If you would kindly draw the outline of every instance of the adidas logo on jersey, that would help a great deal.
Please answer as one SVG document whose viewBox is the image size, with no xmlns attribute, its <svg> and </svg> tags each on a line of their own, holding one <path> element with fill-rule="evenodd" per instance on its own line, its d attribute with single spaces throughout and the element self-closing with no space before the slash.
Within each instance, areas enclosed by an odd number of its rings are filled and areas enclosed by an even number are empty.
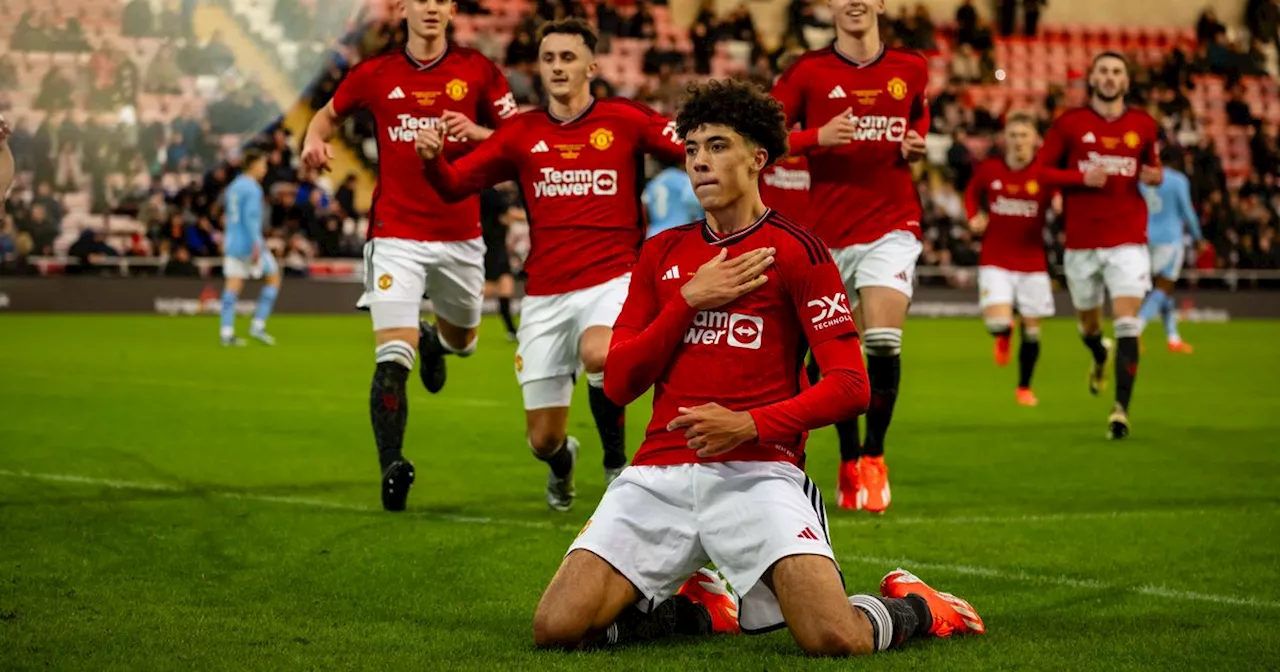
<svg viewBox="0 0 1280 672">
<path fill-rule="evenodd" d="M 397 86 L 387 97 L 388 100 L 397 100 L 406 98 L 406 95 L 401 88 L 402 87 Z"/>
<path fill-rule="evenodd" d="M 678 265 L 674 265 L 666 271 L 662 277 L 663 280 L 672 280 L 680 278 L 680 273 Z"/>
<path fill-rule="evenodd" d="M 549 151 L 549 148 L 545 142 L 546 141 L 540 141 L 529 151 L 532 153 L 544 153 Z"/>
<path fill-rule="evenodd" d="M 1082 141 L 1087 144 L 1091 144 L 1096 143 L 1096 136 L 1092 132 L 1088 132 L 1083 136 Z"/>
<path fill-rule="evenodd" d="M 842 99 L 848 96 L 840 85 L 836 85 L 831 91 L 828 96 L 829 99 Z"/>
<path fill-rule="evenodd" d="M 797 536 L 797 538 L 812 540 L 820 540 L 820 538 L 814 533 L 810 527 L 805 527 Z"/>
</svg>

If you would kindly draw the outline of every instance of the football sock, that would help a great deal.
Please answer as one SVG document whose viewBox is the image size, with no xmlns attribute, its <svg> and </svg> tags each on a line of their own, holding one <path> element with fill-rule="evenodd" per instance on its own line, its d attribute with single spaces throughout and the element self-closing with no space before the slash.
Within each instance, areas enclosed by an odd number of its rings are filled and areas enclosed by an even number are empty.
<svg viewBox="0 0 1280 672">
<path fill-rule="evenodd" d="M 712 632 L 711 618 L 705 607 L 694 602 L 684 595 L 677 595 L 656 605 L 650 612 L 646 613 L 634 606 L 628 607 L 606 631 L 598 644 L 607 645 L 648 641 L 676 635 L 706 635 Z"/>
<path fill-rule="evenodd" d="M 1115 364 L 1116 390 L 1116 402 L 1127 412 L 1130 401 L 1139 363 L 1139 345 L 1138 338 L 1141 328 L 1139 318 L 1120 318 L 1115 320 L 1115 328 L 1117 339 L 1117 354 Z"/>
<path fill-rule="evenodd" d="M 552 472 L 557 478 L 564 478 L 569 475 L 573 468 L 573 456 L 567 449 L 568 441 L 567 437 L 562 442 L 559 448 L 550 456 L 544 457 L 535 453 L 535 456 L 549 465 Z"/>
<path fill-rule="evenodd" d="M 1160 311 L 1161 313 L 1166 332 L 1167 340 L 1175 343 L 1181 341 L 1180 335 L 1178 329 L 1178 322 L 1179 318 L 1175 300 L 1171 296 L 1166 296 Z"/>
<path fill-rule="evenodd" d="M 820 370 L 815 358 L 810 354 L 807 361 L 805 369 L 810 385 L 815 385 L 820 379 Z"/>
<path fill-rule="evenodd" d="M 265 285 L 261 292 L 256 307 L 251 326 L 251 329 L 256 332 L 264 331 L 266 322 L 272 312 L 277 297 L 279 293 L 279 287 L 274 285 Z"/>
<path fill-rule="evenodd" d="M 478 332 L 464 348 L 459 349 L 452 346 L 437 329 L 437 339 L 446 354 L 451 354 L 463 358 L 471 356 L 476 350 L 478 343 Z"/>
<path fill-rule="evenodd" d="M 858 417 L 838 422 L 835 425 L 839 441 L 841 461 L 845 462 L 858 460 L 862 454 L 859 423 Z"/>
<path fill-rule="evenodd" d="M 900 353 L 902 341 L 902 330 L 894 328 L 875 328 L 866 330 L 863 337 L 863 342 L 867 352 L 867 370 L 871 391 L 870 407 L 867 413 L 867 431 L 862 450 L 863 455 L 875 457 L 884 455 L 885 439 L 899 391 L 901 370 L 900 363 Z"/>
<path fill-rule="evenodd" d="M 498 300 L 499 311 L 507 332 L 513 334 L 518 331 L 513 321 L 511 310 L 511 299 L 507 297 L 500 297 Z"/>
<path fill-rule="evenodd" d="M 848 597 L 851 605 L 864 613 L 872 625 L 875 650 L 882 651 L 899 647 L 910 638 L 926 635 L 932 622 L 932 617 L 925 599 L 917 595 L 909 595 L 904 598 L 885 598 L 862 594 Z"/>
<path fill-rule="evenodd" d="M 627 462 L 625 439 L 625 408 L 615 404 L 608 398 L 603 389 L 604 373 L 587 373 L 589 404 L 604 450 L 603 464 L 606 469 L 613 469 L 625 466 Z"/>
<path fill-rule="evenodd" d="M 373 378 L 370 397 L 370 410 L 372 426 L 383 472 L 392 463 L 402 458 L 402 445 L 407 424 L 408 408 L 406 382 L 414 361 L 415 351 L 409 343 L 402 341 L 392 341 L 377 347 L 376 353 L 377 362 Z"/>
<path fill-rule="evenodd" d="M 1101 365 L 1106 361 L 1107 356 L 1107 352 L 1106 348 L 1103 344 L 1103 336 L 1101 332 L 1094 334 L 1082 334 L 1082 340 L 1093 356 L 1095 363 Z"/>
<path fill-rule="evenodd" d="M 220 331 L 221 338 L 228 339 L 234 336 L 234 328 L 236 304 L 238 299 L 237 293 L 225 289 L 221 296 Z"/>
<path fill-rule="evenodd" d="M 1040 352 L 1040 331 L 1038 327 L 1029 329 L 1024 327 L 1022 331 L 1022 338 L 1019 353 L 1019 388 L 1030 388 L 1033 374 Z"/>
<path fill-rule="evenodd" d="M 987 320 L 985 324 L 989 333 L 996 338 L 1010 338 L 1012 333 L 1012 323 L 1007 319 L 998 318 Z"/>
<path fill-rule="evenodd" d="M 1146 296 L 1142 304 L 1139 312 L 1139 316 L 1144 324 L 1150 322 L 1161 312 L 1167 296 L 1161 289 L 1155 288 Z"/>
</svg>

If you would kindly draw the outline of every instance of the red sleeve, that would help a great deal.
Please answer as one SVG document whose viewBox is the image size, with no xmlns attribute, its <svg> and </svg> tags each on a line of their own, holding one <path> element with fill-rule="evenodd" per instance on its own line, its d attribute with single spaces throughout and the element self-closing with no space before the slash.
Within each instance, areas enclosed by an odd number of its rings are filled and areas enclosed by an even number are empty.
<svg viewBox="0 0 1280 672">
<path fill-rule="evenodd" d="M 798 84 L 802 79 L 795 74 L 800 63 L 796 63 L 781 75 L 770 94 L 783 105 L 787 128 L 793 128 L 798 121 L 803 125 L 805 113 L 803 88 Z M 818 129 L 792 130 L 789 135 L 789 146 L 791 155 L 800 155 L 818 145 Z"/>
<path fill-rule="evenodd" d="M 493 62 L 483 59 L 483 63 L 487 67 L 485 91 L 482 100 L 489 106 L 481 111 L 485 126 L 496 129 L 513 119 L 518 112 L 518 106 L 510 89 L 505 75 Z"/>
<path fill-rule="evenodd" d="M 922 137 L 926 136 L 929 132 L 931 124 L 931 113 L 929 107 L 926 93 L 922 84 L 922 89 L 913 101 L 911 112 L 911 129 L 914 130 Z M 927 71 L 925 77 L 925 85 L 927 85 Z"/>
<path fill-rule="evenodd" d="M 424 162 L 424 171 L 428 180 L 446 202 L 458 202 L 486 188 L 518 177 L 516 164 L 509 157 L 506 148 L 515 134 L 513 125 L 508 124 L 483 141 L 471 152 L 451 163 L 442 154 L 432 161 Z"/>
<path fill-rule="evenodd" d="M 1160 154 L 1158 128 L 1152 119 L 1152 128 L 1149 129 L 1149 138 L 1143 153 L 1141 162 L 1143 166 L 1162 167 L 1159 155 Z"/>
<path fill-rule="evenodd" d="M 1083 172 L 1066 166 L 1067 154 L 1066 137 L 1062 130 L 1063 120 L 1061 118 L 1052 125 L 1046 134 L 1043 145 L 1037 156 L 1038 170 L 1041 179 L 1047 187 L 1060 188 L 1080 187 L 1084 185 Z"/>
<path fill-rule="evenodd" d="M 965 193 L 965 204 L 967 216 L 970 220 L 979 213 L 987 210 L 986 191 L 990 182 L 986 176 L 988 163 L 983 161 L 978 167 L 968 184 Z"/>
<path fill-rule="evenodd" d="M 796 311 L 796 316 L 804 331 L 803 336 L 811 348 L 827 340 L 846 335 L 857 335 L 844 285 L 839 271 L 826 249 L 818 239 L 810 234 L 804 234 L 811 242 L 804 251 L 788 254 L 785 260 L 779 259 L 779 263 L 784 263 L 784 281 L 787 292 Z"/>
<path fill-rule="evenodd" d="M 651 241 L 643 246 L 629 286 L 628 297 L 615 324 L 605 364 L 604 390 L 608 398 L 616 404 L 625 406 L 646 392 L 655 382 L 668 365 L 697 311 L 688 304 L 681 293 L 677 292 L 664 305 L 660 305 L 654 281 L 654 270 L 661 247 Z"/>
<path fill-rule="evenodd" d="M 824 375 L 819 382 L 791 399 L 751 410 L 760 443 L 784 442 L 799 434 L 857 416 L 865 412 L 870 404 L 870 391 L 857 333 L 845 333 L 836 338 L 826 340 L 814 346 L 812 351 Z"/>
<path fill-rule="evenodd" d="M 352 68 L 340 82 L 331 100 L 334 109 L 339 117 L 347 117 L 359 109 L 367 108 L 367 96 L 368 80 L 372 79 L 371 74 L 372 68 L 371 61 L 365 61 Z"/>
<path fill-rule="evenodd" d="M 642 122 L 638 144 L 643 151 L 665 162 L 683 165 L 686 159 L 683 139 L 679 137 L 676 131 L 676 123 L 652 110 L 645 110 L 645 117 Z"/>
</svg>

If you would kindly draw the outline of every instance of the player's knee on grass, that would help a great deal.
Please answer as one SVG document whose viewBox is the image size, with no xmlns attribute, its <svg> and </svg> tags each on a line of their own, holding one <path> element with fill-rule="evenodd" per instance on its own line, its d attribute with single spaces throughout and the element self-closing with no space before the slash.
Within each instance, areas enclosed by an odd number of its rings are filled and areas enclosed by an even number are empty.
<svg viewBox="0 0 1280 672">
<path fill-rule="evenodd" d="M 629 581 L 603 559 L 591 552 L 579 549 L 568 554 L 541 598 L 535 612 L 533 630 L 535 646 L 539 648 L 579 649 L 609 627 L 627 607 L 638 599 L 638 593 Z"/>
<path fill-rule="evenodd" d="M 786 623 L 798 645 L 809 656 L 844 656 L 869 654 L 875 651 L 874 635 L 869 621 L 864 617 L 859 617 L 845 595 L 842 581 L 833 561 L 825 556 L 815 555 L 793 555 L 780 559 L 766 574 L 764 580 L 776 597 Z"/>
</svg>

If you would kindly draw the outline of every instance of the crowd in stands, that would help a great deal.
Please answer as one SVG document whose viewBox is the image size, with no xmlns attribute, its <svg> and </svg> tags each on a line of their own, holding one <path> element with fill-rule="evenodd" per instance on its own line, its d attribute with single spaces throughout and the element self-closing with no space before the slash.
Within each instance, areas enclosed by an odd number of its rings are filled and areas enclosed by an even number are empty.
<svg viewBox="0 0 1280 672">
<path fill-rule="evenodd" d="M 221 213 L 217 197 L 232 175 L 240 147 L 247 143 L 269 151 L 271 167 L 266 186 L 272 205 L 270 244 L 289 269 L 300 274 L 315 257 L 358 256 L 363 229 L 352 177 L 318 176 L 296 168 L 297 140 L 280 127 L 281 110 L 253 77 L 236 71 L 234 53 L 217 33 L 202 41 L 190 30 L 195 1 L 165 0 L 157 13 L 151 0 L 129 0 L 120 15 L 118 34 L 86 29 L 78 18 L 34 10 L 23 13 L 0 61 L 0 107 L 16 128 L 11 142 L 23 176 L 7 200 L 0 232 L 0 268 L 24 269 L 19 257 L 67 252 L 83 260 L 111 254 L 162 257 L 177 273 L 191 265 L 187 257 L 217 256 Z M 1250 0 L 1242 26 L 1230 27 L 1209 7 L 1195 27 L 1194 39 L 1130 55 L 1134 68 L 1132 102 L 1152 112 L 1164 127 L 1168 158 L 1190 173 L 1208 244 L 1192 261 L 1200 268 L 1280 268 L 1280 250 L 1273 245 L 1280 209 L 1278 118 L 1250 105 L 1245 85 L 1254 77 L 1276 78 L 1278 0 Z M 544 20 L 575 15 L 589 20 L 601 31 L 601 51 L 638 43 L 642 79 L 602 77 L 592 85 L 597 95 L 624 95 L 673 115 L 687 82 L 722 70 L 718 59 L 729 58 L 736 74 L 769 86 L 783 54 L 828 45 L 834 33 L 825 1 L 793 0 L 781 45 L 766 50 L 746 6 L 721 17 L 704 8 L 686 34 L 673 35 L 657 19 L 665 3 L 561 0 L 538 0 L 512 21 L 511 31 L 471 31 L 467 40 L 503 66 L 519 103 L 533 107 L 543 101 L 536 68 L 536 29 Z M 918 182 L 926 212 L 924 265 L 959 267 L 975 265 L 980 244 L 967 231 L 962 194 L 976 163 L 997 150 L 1003 108 L 972 95 L 975 88 L 999 86 L 1005 75 L 996 45 L 1034 37 L 1047 29 L 1038 20 L 1046 0 L 1000 0 L 989 22 L 971 0 L 961 0 L 953 17 L 932 17 L 925 6 L 897 5 L 883 22 L 891 44 L 933 53 L 943 72 L 932 100 L 931 160 Z M 263 31 L 230 0 L 212 0 L 232 12 L 314 110 L 326 103 L 350 66 L 403 42 L 403 29 L 384 0 L 276 0 L 269 14 L 278 31 Z M 1190 100 L 1203 75 L 1220 76 L 1228 93 L 1225 119 L 1247 139 L 1250 161 L 1243 172 L 1231 172 Z M 1039 115 L 1044 125 L 1084 97 L 1084 72 L 1073 72 L 1044 92 L 1018 102 Z M 122 237 L 107 225 L 91 226 L 66 249 L 59 249 L 69 198 L 88 193 L 86 211 L 104 223 L 124 215 L 139 223 Z M 371 119 L 357 116 L 343 128 L 343 137 L 371 167 L 377 164 Z M 35 69 L 42 73 L 31 97 L 15 103 L 13 97 Z M 1061 235 L 1055 224 L 1046 235 L 1053 263 L 1061 261 Z M 480 18 L 492 11 L 475 0 L 458 3 L 461 13 Z M 40 69 L 42 51 L 71 56 Z"/>
</svg>

